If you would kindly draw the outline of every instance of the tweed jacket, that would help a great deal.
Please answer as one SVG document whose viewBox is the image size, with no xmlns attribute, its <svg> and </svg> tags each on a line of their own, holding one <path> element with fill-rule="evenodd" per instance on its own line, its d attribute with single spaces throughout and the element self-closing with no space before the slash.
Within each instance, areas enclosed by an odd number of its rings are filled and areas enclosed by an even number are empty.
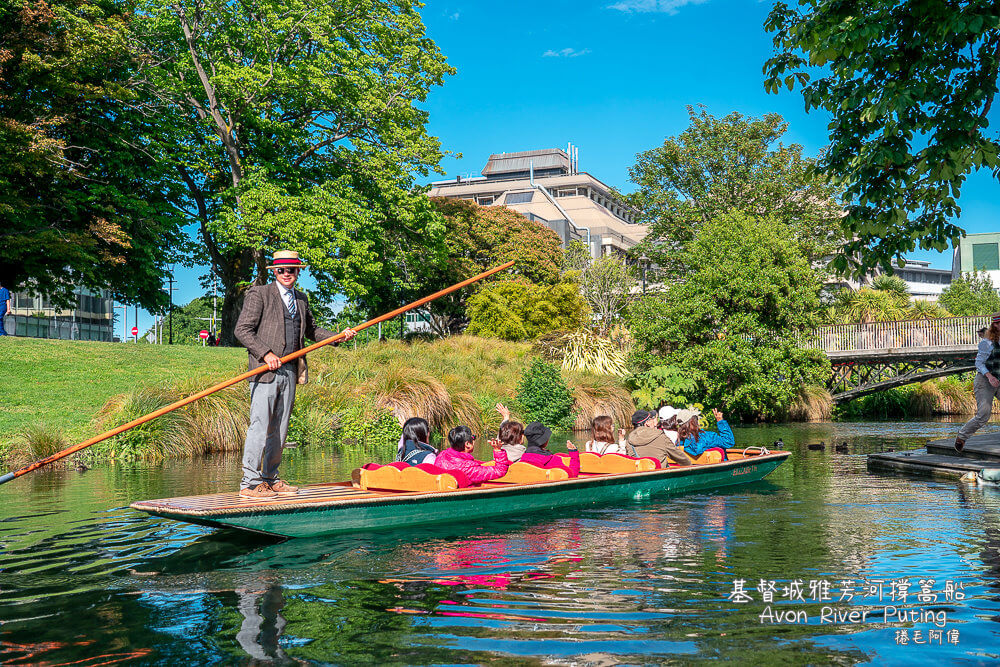
<svg viewBox="0 0 1000 667">
<path fill-rule="evenodd" d="M 285 345 L 284 314 L 286 308 L 276 282 L 265 285 L 252 287 L 247 290 L 242 308 L 234 332 L 238 340 L 248 349 L 249 370 L 265 365 L 263 359 L 269 351 L 279 356 Z M 297 308 L 296 312 L 301 322 L 299 348 L 305 347 L 305 338 L 318 342 L 336 336 L 335 332 L 316 326 L 305 295 L 298 290 L 294 290 Z M 298 359 L 298 384 L 305 384 L 308 380 L 307 364 L 304 356 Z M 268 371 L 249 380 L 268 383 L 274 381 L 274 372 Z"/>
</svg>

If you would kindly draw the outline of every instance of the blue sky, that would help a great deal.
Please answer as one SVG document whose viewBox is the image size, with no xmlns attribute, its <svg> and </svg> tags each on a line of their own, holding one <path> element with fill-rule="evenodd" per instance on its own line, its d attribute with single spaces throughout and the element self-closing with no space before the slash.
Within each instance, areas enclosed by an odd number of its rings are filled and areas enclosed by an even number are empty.
<svg viewBox="0 0 1000 667">
<path fill-rule="evenodd" d="M 785 142 L 802 144 L 807 155 L 815 155 L 827 142 L 825 113 L 805 113 L 799 92 L 764 94 L 762 65 L 772 52 L 770 37 L 762 28 L 772 3 L 752 0 L 559 0 L 544 2 L 443 2 L 430 0 L 422 11 L 428 33 L 458 72 L 432 92 L 424 106 L 430 113 L 429 131 L 442 139 L 444 148 L 463 157 L 448 157 L 442 164 L 448 176 L 479 174 L 490 153 L 566 146 L 568 141 L 579 147 L 580 168 L 625 191 L 633 190 L 627 175 L 637 153 L 661 144 L 664 138 L 681 132 L 687 124 L 686 106 L 702 104 L 716 117 L 735 111 L 754 116 L 776 111 L 790 123 Z M 960 224 L 969 234 L 1000 229 L 1000 187 L 989 173 L 973 175 L 962 190 Z M 175 303 L 184 304 L 200 294 L 196 271 L 179 269 Z M 937 268 L 951 268 L 951 253 L 915 252 L 908 257 L 930 261 Z M 147 329 L 152 319 L 140 311 L 140 329 Z"/>
</svg>

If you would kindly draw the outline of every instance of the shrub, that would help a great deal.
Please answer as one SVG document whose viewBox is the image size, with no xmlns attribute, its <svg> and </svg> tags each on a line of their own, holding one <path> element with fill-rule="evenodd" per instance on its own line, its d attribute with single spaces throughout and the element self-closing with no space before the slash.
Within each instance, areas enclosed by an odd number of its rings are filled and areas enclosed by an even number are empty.
<svg viewBox="0 0 1000 667">
<path fill-rule="evenodd" d="M 469 320 L 467 334 L 510 340 L 533 339 L 550 331 L 575 329 L 582 324 L 587 313 L 587 306 L 580 294 L 578 285 L 573 282 L 560 282 L 553 285 L 536 285 L 522 279 L 487 283 L 481 286 L 478 292 L 467 300 L 467 313 Z"/>
<path fill-rule="evenodd" d="M 537 421 L 550 427 L 571 429 L 575 421 L 575 415 L 573 411 L 574 399 L 558 369 L 553 365 L 536 358 L 524 372 L 519 383 L 517 400 L 522 409 L 526 421 Z"/>
<path fill-rule="evenodd" d="M 396 447 L 403 429 L 390 410 L 376 407 L 369 403 L 361 403 L 347 408 L 340 413 L 338 426 L 335 439 L 336 444 L 343 449 L 362 449 L 383 452 Z"/>
<path fill-rule="evenodd" d="M 646 371 L 632 376 L 627 383 L 632 390 L 632 396 L 638 406 L 645 409 L 656 409 L 665 404 L 676 406 L 684 406 L 693 398 L 697 388 L 697 383 L 682 369 L 674 366 L 664 365 L 657 365 Z"/>
</svg>

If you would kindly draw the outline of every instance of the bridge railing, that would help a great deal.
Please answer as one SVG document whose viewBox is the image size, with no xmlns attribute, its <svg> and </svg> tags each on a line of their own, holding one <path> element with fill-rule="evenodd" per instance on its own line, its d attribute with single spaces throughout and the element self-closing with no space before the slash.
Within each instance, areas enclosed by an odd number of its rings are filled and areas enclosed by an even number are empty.
<svg viewBox="0 0 1000 667">
<path fill-rule="evenodd" d="M 990 316 L 972 316 L 840 325 L 820 327 L 803 337 L 802 342 L 804 346 L 829 352 L 845 352 L 873 350 L 892 348 L 911 348 L 977 346 L 979 341 L 978 329 L 989 326 Z"/>
</svg>

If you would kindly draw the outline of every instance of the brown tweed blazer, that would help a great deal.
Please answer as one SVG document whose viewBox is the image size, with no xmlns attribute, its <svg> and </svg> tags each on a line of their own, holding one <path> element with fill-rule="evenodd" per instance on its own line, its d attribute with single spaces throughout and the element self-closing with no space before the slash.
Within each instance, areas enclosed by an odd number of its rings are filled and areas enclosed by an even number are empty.
<svg viewBox="0 0 1000 667">
<path fill-rule="evenodd" d="M 248 350 L 250 371 L 264 365 L 263 357 L 270 351 L 279 356 L 284 347 L 284 314 L 285 308 L 276 282 L 265 285 L 252 287 L 247 290 L 243 306 L 235 328 L 235 336 Z M 301 323 L 299 348 L 305 347 L 305 338 L 318 342 L 333 337 L 336 333 L 315 325 L 306 296 L 298 290 L 294 290 L 297 307 L 296 311 Z M 304 384 L 309 380 L 305 356 L 298 358 L 298 384 Z M 274 372 L 267 371 L 249 381 L 273 382 Z"/>
</svg>

